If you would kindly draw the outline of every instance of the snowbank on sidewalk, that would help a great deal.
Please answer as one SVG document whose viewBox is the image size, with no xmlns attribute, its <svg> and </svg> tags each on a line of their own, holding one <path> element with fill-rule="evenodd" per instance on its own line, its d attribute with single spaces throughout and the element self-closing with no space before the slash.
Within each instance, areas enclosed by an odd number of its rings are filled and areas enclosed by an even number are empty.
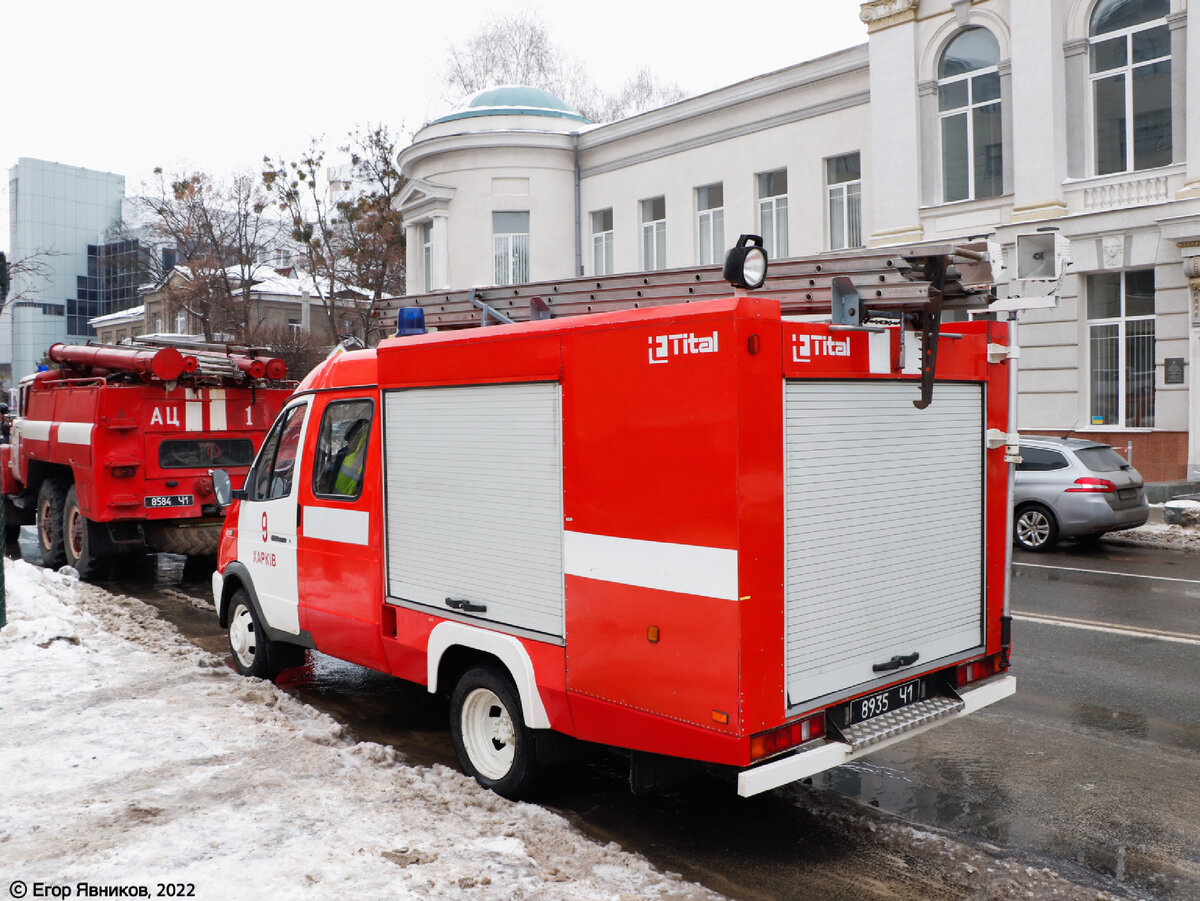
<svg viewBox="0 0 1200 901">
<path fill-rule="evenodd" d="M 302 897 L 409 898 L 683 899 L 716 897 L 701 887 L 657 871 L 642 858 L 586 839 L 560 817 L 535 805 L 508 803 L 449 768 L 406 766 L 388 746 L 350 741 L 335 721 L 262 681 L 237 677 L 218 658 L 191 645 L 143 603 L 20 561 L 6 561 L 8 625 L 0 633 L 0 871 L 9 882 L 66 886 L 145 886 L 153 898 L 160 883 L 194 884 L 197 899 Z"/>
</svg>

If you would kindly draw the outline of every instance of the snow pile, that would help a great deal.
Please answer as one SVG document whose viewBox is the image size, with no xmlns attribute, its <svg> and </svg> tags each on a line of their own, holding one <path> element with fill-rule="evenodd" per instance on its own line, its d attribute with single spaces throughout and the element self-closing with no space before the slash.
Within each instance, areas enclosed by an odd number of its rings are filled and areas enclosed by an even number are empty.
<svg viewBox="0 0 1200 901">
<path fill-rule="evenodd" d="M 563 818 L 535 806 L 504 801 L 450 768 L 405 766 L 390 747 L 350 741 L 336 722 L 262 681 L 238 678 L 216 657 L 193 646 L 140 602 L 19 561 L 6 560 L 8 624 L 0 633 L 0 769 L 5 782 L 0 810 L 0 869 L 8 882 L 23 879 L 34 897 L 36 885 L 144 887 L 155 897 L 159 883 L 193 884 L 195 898 L 407 898 L 684 899 L 717 897 L 705 889 L 654 869 L 643 859 L 578 835 Z"/>
</svg>

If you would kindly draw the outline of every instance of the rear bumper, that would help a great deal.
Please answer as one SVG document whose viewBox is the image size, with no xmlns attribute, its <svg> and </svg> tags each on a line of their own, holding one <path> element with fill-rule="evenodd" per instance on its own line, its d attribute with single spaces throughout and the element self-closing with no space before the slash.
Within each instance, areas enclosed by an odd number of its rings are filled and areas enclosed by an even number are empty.
<svg viewBox="0 0 1200 901">
<path fill-rule="evenodd" d="M 848 744 L 838 741 L 826 740 L 812 748 L 799 750 L 789 755 L 741 771 L 738 775 L 738 795 L 751 796 L 816 774 L 851 761 L 959 717 L 967 715 L 1014 694 L 1016 689 L 1016 676 L 1006 675 L 992 678 L 971 689 L 959 692 L 964 706 L 951 717 L 920 725 L 856 750 Z"/>
<path fill-rule="evenodd" d="M 1115 510 L 1103 495 L 1082 493 L 1074 494 L 1064 493 L 1054 507 L 1059 523 L 1061 537 L 1076 537 L 1138 527 L 1148 521 L 1149 507 L 1143 495 L 1139 503 Z"/>
</svg>

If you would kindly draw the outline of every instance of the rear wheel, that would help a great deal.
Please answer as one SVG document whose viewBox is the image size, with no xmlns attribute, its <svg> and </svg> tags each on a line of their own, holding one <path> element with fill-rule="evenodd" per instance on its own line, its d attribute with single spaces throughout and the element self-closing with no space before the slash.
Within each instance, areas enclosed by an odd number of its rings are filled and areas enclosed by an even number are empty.
<svg viewBox="0 0 1200 901">
<path fill-rule="evenodd" d="M 1024 549 L 1036 552 L 1047 551 L 1054 546 L 1058 538 L 1058 525 L 1053 513 L 1048 509 L 1040 505 L 1027 505 L 1016 510 L 1014 517 L 1014 542 Z"/>
<path fill-rule="evenodd" d="M 529 789 L 536 779 L 536 763 L 532 733 L 524 723 L 519 696 L 508 675 L 490 667 L 479 667 L 470 670 L 458 681 L 451 699 L 451 731 L 457 754 L 465 771 L 485 787 L 505 797 L 516 798 Z"/>
<path fill-rule="evenodd" d="M 101 542 L 101 537 L 98 533 L 99 527 L 84 516 L 79 507 L 76 490 L 73 484 L 67 492 L 63 510 L 63 538 L 66 563 L 76 569 L 82 579 L 89 579 L 98 571 L 103 559 L 97 552 Z"/>
<path fill-rule="evenodd" d="M 63 525 L 65 496 L 67 492 L 67 484 L 61 479 L 46 479 L 39 488 L 37 511 L 37 529 L 43 565 L 52 569 L 57 569 L 66 563 L 66 557 Z"/>
</svg>

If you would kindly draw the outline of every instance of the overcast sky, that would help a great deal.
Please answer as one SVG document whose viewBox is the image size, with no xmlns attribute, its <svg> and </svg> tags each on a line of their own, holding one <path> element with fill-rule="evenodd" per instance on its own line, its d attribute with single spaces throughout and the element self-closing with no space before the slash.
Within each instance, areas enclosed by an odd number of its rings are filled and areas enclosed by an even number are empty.
<svg viewBox="0 0 1200 901">
<path fill-rule="evenodd" d="M 130 194 L 160 165 L 170 171 L 194 167 L 216 173 L 257 169 L 264 154 L 294 158 L 317 136 L 334 149 L 356 125 L 383 123 L 404 138 L 446 109 L 438 82 L 451 43 L 461 43 L 494 13 L 515 9 L 510 4 L 473 0 L 433 2 L 366 0 L 263 2 L 259 0 L 208 0 L 201 4 L 130 0 L 93 4 L 55 0 L 11 0 L 4 5 L 0 70 L 4 119 L 0 126 L 0 166 L 5 171 L 0 196 L 0 248 L 7 249 L 7 171 L 21 155 L 123 174 Z M 696 0 L 686 5 L 619 0 L 590 4 L 532 0 L 521 7 L 540 14 L 555 42 L 581 60 L 600 87 L 614 91 L 642 65 L 693 95 L 866 41 L 857 0 L 772 0 L 754 5 Z"/>
</svg>

